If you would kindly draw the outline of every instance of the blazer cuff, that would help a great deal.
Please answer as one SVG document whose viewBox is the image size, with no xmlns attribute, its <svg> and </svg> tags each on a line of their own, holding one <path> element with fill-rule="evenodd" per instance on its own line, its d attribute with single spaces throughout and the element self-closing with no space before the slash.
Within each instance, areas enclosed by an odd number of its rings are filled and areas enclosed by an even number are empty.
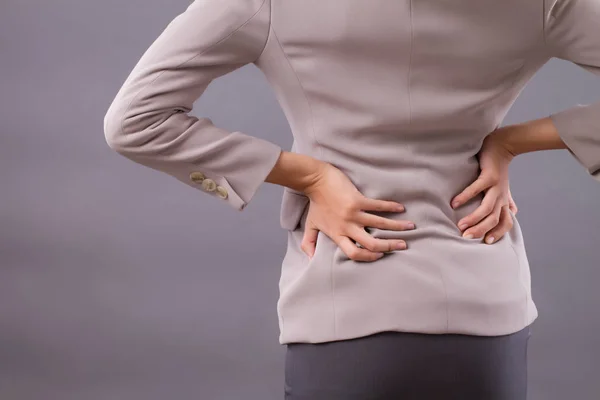
<svg viewBox="0 0 600 400">
<path fill-rule="evenodd" d="M 256 137 L 249 137 L 251 141 L 248 146 L 248 153 L 253 161 L 248 165 L 240 165 L 230 169 L 229 173 L 217 173 L 208 169 L 203 164 L 188 164 L 179 167 L 174 171 L 165 171 L 191 187 L 206 193 L 219 199 L 238 211 L 242 211 L 251 201 L 275 165 L 283 148 L 272 142 Z M 250 160 L 242 160 L 247 162 Z"/>
<path fill-rule="evenodd" d="M 585 105 L 579 104 L 573 107 L 560 111 L 549 116 L 553 122 L 562 140 L 566 145 L 568 150 L 576 159 L 596 180 L 600 181 L 600 102 L 589 105 Z"/>
</svg>

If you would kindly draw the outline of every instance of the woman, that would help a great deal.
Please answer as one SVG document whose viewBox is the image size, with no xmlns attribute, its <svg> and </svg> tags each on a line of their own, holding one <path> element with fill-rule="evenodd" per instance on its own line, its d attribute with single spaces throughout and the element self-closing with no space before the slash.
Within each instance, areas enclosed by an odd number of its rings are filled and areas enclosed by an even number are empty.
<svg viewBox="0 0 600 400">
<path fill-rule="evenodd" d="M 280 225 L 287 230 L 288 245 L 282 268 L 278 306 L 280 343 L 287 345 L 285 399 L 499 399 L 526 399 L 526 348 L 531 326 L 538 314 L 531 295 L 529 267 L 522 236 L 508 188 L 508 165 L 517 154 L 548 149 L 567 149 L 595 178 L 600 179 L 600 103 L 575 106 L 541 119 L 499 128 L 502 119 L 528 80 L 553 56 L 569 60 L 596 74 L 600 73 L 600 3 L 595 0 L 455 1 L 196 0 L 167 26 L 134 67 L 108 110 L 104 125 L 107 142 L 115 151 L 139 163 L 168 174 L 242 211 L 264 181 L 284 186 Z M 266 75 L 287 117 L 295 139 L 290 153 L 275 144 L 239 131 L 231 132 L 215 126 L 208 117 L 196 118 L 187 113 L 212 80 L 252 62 Z"/>
</svg>

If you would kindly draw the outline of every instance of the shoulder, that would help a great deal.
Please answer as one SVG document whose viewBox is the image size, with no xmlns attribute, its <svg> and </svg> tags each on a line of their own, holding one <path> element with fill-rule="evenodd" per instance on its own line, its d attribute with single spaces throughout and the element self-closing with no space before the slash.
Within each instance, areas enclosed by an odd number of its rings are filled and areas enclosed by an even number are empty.
<svg viewBox="0 0 600 400">
<path fill-rule="evenodd" d="M 596 65 L 600 62 L 600 0 L 543 0 L 545 8 L 545 24 L 544 31 L 546 42 L 552 50 L 554 56 L 583 64 Z"/>
<path fill-rule="evenodd" d="M 270 22 L 271 11 L 270 10 L 271 0 L 194 0 L 182 15 L 186 19 L 196 21 L 188 26 L 194 26 L 201 31 L 204 37 L 212 37 L 216 39 L 220 37 L 224 39 L 235 33 L 238 36 L 244 36 L 247 42 L 260 41 L 267 35 Z"/>
<path fill-rule="evenodd" d="M 224 20 L 229 21 L 233 24 L 243 24 L 248 21 L 261 16 L 261 14 L 270 14 L 270 4 L 271 0 L 194 0 L 187 8 L 186 12 L 195 14 L 199 16 L 202 15 L 206 17 L 214 17 L 220 20 Z"/>
<path fill-rule="evenodd" d="M 271 10 L 270 10 L 271 0 L 195 0 L 189 4 L 185 10 L 172 21 L 168 30 L 178 32 L 185 36 L 188 45 L 198 50 L 202 48 L 211 49 L 211 51 L 224 51 L 242 57 L 246 61 L 254 59 L 264 46 L 269 31 Z M 170 40 L 179 35 L 175 33 L 162 35 Z"/>
<path fill-rule="evenodd" d="M 600 0 L 543 0 L 543 7 L 546 19 L 551 18 L 559 18 L 577 16 L 585 17 L 588 12 L 587 18 L 600 19 Z"/>
</svg>

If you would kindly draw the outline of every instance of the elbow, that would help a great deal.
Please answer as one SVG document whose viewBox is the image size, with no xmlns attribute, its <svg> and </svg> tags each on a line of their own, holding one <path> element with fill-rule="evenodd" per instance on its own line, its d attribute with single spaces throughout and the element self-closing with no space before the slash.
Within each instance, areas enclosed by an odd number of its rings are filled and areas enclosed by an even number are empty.
<svg viewBox="0 0 600 400">
<path fill-rule="evenodd" d="M 104 121 L 103 125 L 105 141 L 111 149 L 119 153 L 126 153 L 131 144 L 128 142 L 128 138 L 123 128 L 126 118 L 124 113 L 119 111 L 120 108 L 117 103 L 113 102 L 104 116 Z"/>
<path fill-rule="evenodd" d="M 151 127 L 140 123 L 132 124 L 134 117 L 131 113 L 127 111 L 127 105 L 123 102 L 115 99 L 107 111 L 104 117 L 103 126 L 105 140 L 109 147 L 116 152 L 126 156 L 133 153 L 138 153 L 142 150 L 141 147 L 149 133 Z"/>
<path fill-rule="evenodd" d="M 103 125 L 105 141 L 111 149 L 129 158 L 136 156 L 151 157 L 172 146 L 181 133 L 180 127 L 186 124 L 182 121 L 173 121 L 174 114 L 181 114 L 177 112 L 168 112 L 162 109 L 156 109 L 154 105 L 144 107 L 140 103 L 127 101 L 128 96 L 117 97 L 110 106 L 104 117 Z M 176 125 L 178 129 L 172 128 Z"/>
</svg>

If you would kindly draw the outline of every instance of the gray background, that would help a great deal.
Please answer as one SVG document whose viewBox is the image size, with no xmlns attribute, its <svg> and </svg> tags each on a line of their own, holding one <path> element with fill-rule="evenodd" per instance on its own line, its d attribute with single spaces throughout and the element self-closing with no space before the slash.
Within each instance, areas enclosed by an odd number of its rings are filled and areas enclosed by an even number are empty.
<svg viewBox="0 0 600 400">
<path fill-rule="evenodd" d="M 169 21 L 187 6 L 187 1 L 114 0 L 94 1 L 58 0 L 48 1 L 4 0 L 0 1 L 0 349 L 0 400 L 192 399 L 283 399 L 283 346 L 279 345 L 276 309 L 280 263 L 285 251 L 285 231 L 278 226 L 281 186 L 264 184 L 246 210 L 237 213 L 222 202 L 160 173 L 142 167 L 112 152 L 105 142 L 102 127 L 104 113 L 132 66 Z M 530 400 L 599 399 L 600 395 L 600 312 L 598 236 L 600 229 L 600 187 L 564 149 L 519 156 L 511 167 L 511 185 L 518 207 L 532 271 L 534 300 L 540 311 L 530 343 Z M 209 115 L 217 125 L 266 138 L 289 150 L 291 143 L 290 129 L 262 73 L 251 64 L 213 82 L 194 110 L 195 115 Z M 600 99 L 600 79 L 571 64 L 554 59 L 535 76 L 517 101 L 504 123 L 513 123 L 539 117 L 570 106 Z M 254 260 L 254 267 L 241 269 L 238 260 Z"/>
</svg>

